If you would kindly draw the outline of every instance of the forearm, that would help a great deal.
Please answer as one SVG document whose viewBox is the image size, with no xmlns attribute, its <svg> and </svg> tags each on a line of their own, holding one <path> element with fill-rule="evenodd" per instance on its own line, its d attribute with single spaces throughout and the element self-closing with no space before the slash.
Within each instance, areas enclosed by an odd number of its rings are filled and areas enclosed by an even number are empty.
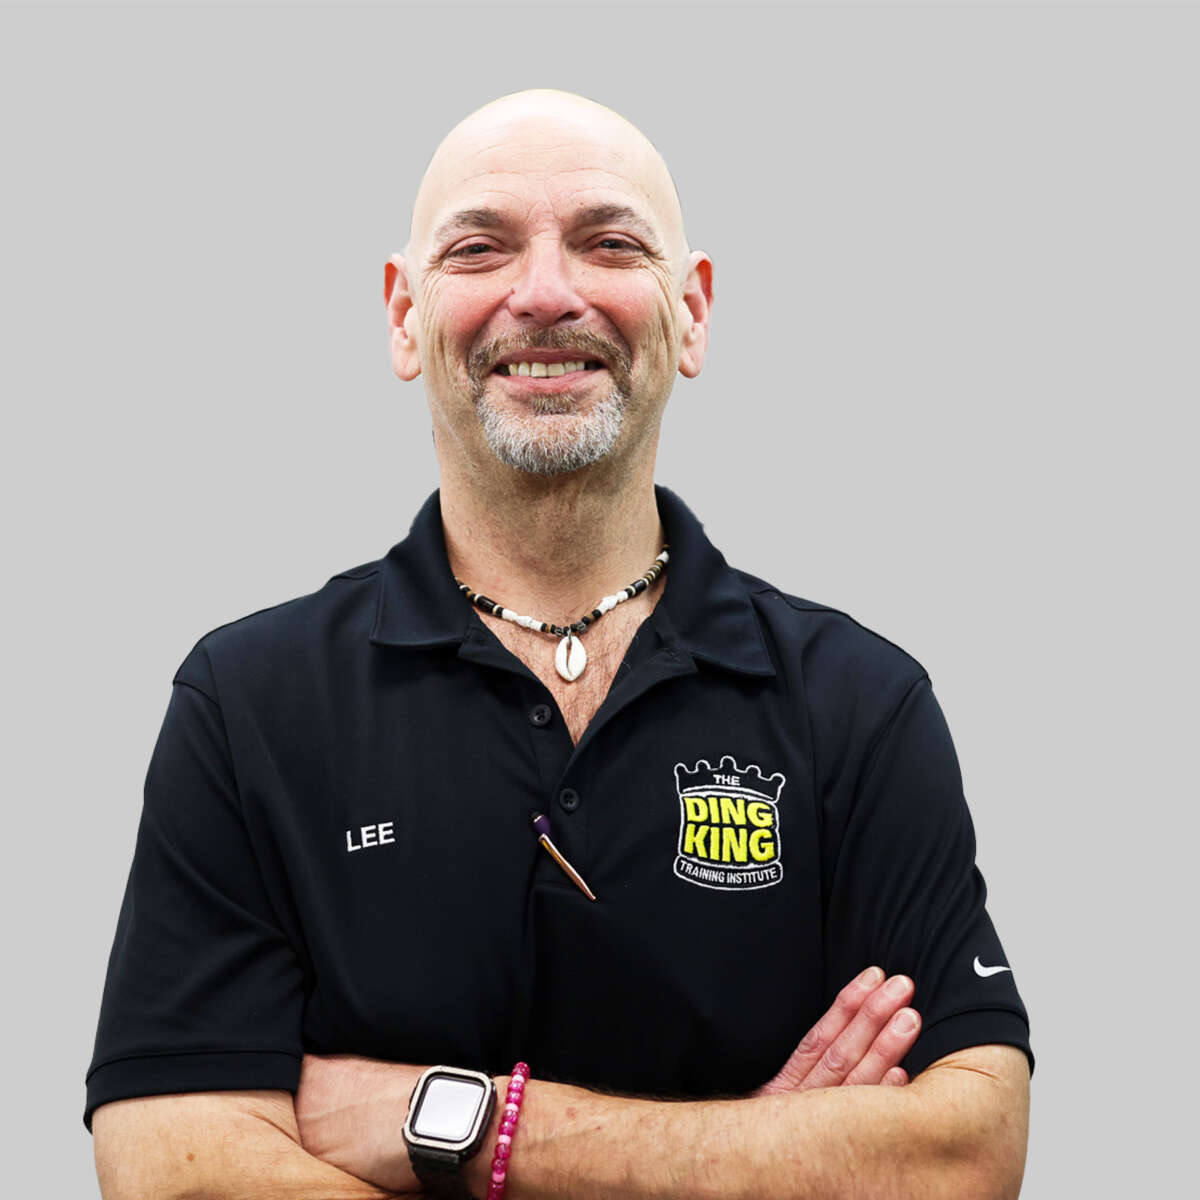
<svg viewBox="0 0 1200 1200">
<path fill-rule="evenodd" d="M 95 1160 L 103 1200 L 176 1200 L 203 1196 L 205 1200 L 387 1200 L 394 1195 L 309 1154 L 300 1144 L 291 1098 L 287 1093 L 203 1093 L 141 1098 L 117 1102 L 97 1108 L 93 1122 Z"/>
<path fill-rule="evenodd" d="M 996 1122 L 1005 1120 L 1004 1098 L 998 1090 L 994 1102 L 961 1102 L 961 1072 L 930 1071 L 906 1088 L 832 1088 L 739 1100 L 670 1103 L 605 1096 L 581 1089 L 533 1080 L 527 1088 L 513 1150 L 506 1194 L 513 1200 L 602 1200 L 679 1197 L 760 1200 L 788 1197 L 887 1200 L 907 1198 L 962 1200 L 1016 1196 L 1024 1160 L 1022 1132 L 1019 1160 L 1014 1163 L 1011 1148 L 1017 1138 L 997 1136 Z M 467 1174 L 476 1195 L 485 1195 L 490 1156 L 480 1155 Z M 991 1085 L 980 1081 L 980 1096 Z"/>
<path fill-rule="evenodd" d="M 1029 1068 L 1023 1051 L 1007 1045 L 976 1045 L 944 1057 L 906 1086 L 895 1068 L 913 1044 L 918 1026 L 902 1008 L 912 988 L 885 988 L 867 974 L 843 988 L 828 1012 L 809 1030 L 778 1074 L 747 1097 L 726 1101 L 667 1102 L 612 1096 L 533 1078 L 527 1085 L 507 1178 L 510 1200 L 635 1200 L 662 1197 L 844 1197 L 1007 1200 L 1019 1192 L 1028 1128 Z M 306 1150 L 400 1194 L 415 1191 L 418 1184 L 399 1133 L 423 1067 L 354 1056 L 305 1056 L 295 1109 Z M 480 1149 L 463 1170 L 474 1195 L 485 1196 L 501 1117 L 498 1105 Z M 501 1102 L 510 1080 L 498 1075 L 494 1081 Z"/>
</svg>

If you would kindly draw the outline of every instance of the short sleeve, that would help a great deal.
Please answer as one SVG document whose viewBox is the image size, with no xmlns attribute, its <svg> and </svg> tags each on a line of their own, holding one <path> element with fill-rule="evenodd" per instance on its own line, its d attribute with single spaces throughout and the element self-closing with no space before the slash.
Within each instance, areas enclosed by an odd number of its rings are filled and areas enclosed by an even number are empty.
<svg viewBox="0 0 1200 1200">
<path fill-rule="evenodd" d="M 299 1082 L 304 985 L 301 964 L 273 912 L 243 816 L 220 709 L 209 693 L 177 677 L 147 775 L 136 845 L 108 967 L 93 1058 L 87 1077 L 85 1123 L 90 1131 L 93 1109 L 106 1102 L 130 1097 L 177 1092 L 237 1089 L 296 1089 Z"/>
<path fill-rule="evenodd" d="M 1033 1069 L 1027 1013 L 1016 988 L 1013 971 L 985 908 L 986 885 L 975 863 L 975 835 L 949 730 L 926 676 L 913 684 L 877 738 L 865 761 L 837 854 L 827 912 L 828 982 L 834 991 L 870 963 L 914 978 L 914 1006 L 922 1016 L 922 1032 L 903 1064 L 911 1077 L 954 1050 L 987 1043 L 1013 1044 L 1025 1052 Z"/>
</svg>

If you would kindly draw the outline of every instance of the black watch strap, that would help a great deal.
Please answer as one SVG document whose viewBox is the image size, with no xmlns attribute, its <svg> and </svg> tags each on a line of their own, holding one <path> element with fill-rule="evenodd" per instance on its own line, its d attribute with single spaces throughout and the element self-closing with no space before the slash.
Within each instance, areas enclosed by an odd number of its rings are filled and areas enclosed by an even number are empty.
<svg viewBox="0 0 1200 1200">
<path fill-rule="evenodd" d="M 440 1200 L 476 1200 L 462 1175 L 462 1162 L 456 1153 L 428 1147 L 410 1147 L 410 1160 L 414 1171 L 425 1190 Z"/>
</svg>

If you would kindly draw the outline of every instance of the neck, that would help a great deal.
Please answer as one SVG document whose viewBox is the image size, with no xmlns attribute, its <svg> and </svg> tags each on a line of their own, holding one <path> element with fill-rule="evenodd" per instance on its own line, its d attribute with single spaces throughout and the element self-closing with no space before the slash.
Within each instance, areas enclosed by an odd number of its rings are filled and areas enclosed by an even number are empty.
<svg viewBox="0 0 1200 1200">
<path fill-rule="evenodd" d="M 507 608 L 556 624 L 567 624 L 595 606 L 602 596 L 620 590 L 647 570 L 666 541 L 656 505 L 650 469 L 637 480 L 626 479 L 618 486 L 582 471 L 559 477 L 514 476 L 504 494 L 483 496 L 465 480 L 443 471 L 440 496 L 442 518 L 450 566 L 458 579 Z"/>
</svg>

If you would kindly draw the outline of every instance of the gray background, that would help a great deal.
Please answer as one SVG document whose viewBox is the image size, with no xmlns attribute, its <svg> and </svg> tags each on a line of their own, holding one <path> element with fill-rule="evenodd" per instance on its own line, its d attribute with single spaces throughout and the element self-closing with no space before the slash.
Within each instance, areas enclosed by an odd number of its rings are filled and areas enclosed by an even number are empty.
<svg viewBox="0 0 1200 1200">
<path fill-rule="evenodd" d="M 682 193 L 690 241 L 716 260 L 712 352 L 699 380 L 679 380 L 667 415 L 658 478 L 686 497 L 730 560 L 791 591 L 846 609 L 924 661 L 956 736 L 994 917 L 1031 1015 L 1038 1066 L 1025 1197 L 1154 1195 L 1184 1175 L 1193 1134 L 1182 1105 L 1195 1091 L 1194 779 L 1190 769 L 1196 674 L 1192 409 L 1198 397 L 1200 14 L 1191 5 L 726 6 L 600 7 L 6 7 L 0 14 L 3 125 L 5 934 L 11 967 L 4 1003 L 10 1055 L 8 1191 L 95 1198 L 90 1141 L 80 1120 L 102 983 L 139 813 L 141 784 L 176 665 L 208 628 L 302 592 L 397 542 L 437 478 L 422 390 L 392 377 L 384 343 L 383 260 L 405 241 L 414 187 L 441 134 L 481 102 L 528 85 L 575 89 L 626 113 L 663 151 Z"/>
</svg>

